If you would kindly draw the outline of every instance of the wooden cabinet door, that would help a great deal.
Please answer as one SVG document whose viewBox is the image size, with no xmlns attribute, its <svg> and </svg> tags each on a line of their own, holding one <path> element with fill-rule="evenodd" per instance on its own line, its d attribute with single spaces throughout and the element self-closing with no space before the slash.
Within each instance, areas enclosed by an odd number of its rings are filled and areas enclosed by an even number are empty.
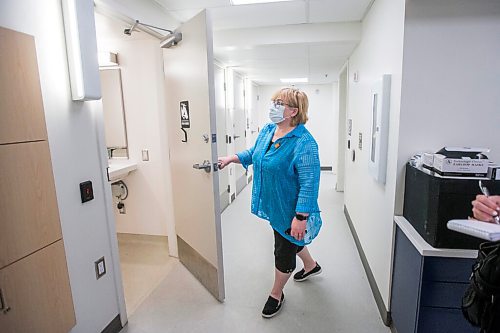
<svg viewBox="0 0 500 333">
<path fill-rule="evenodd" d="M 0 145 L 0 268 L 5 266 L 45 246 L 54 242 L 62 237 L 51 162 L 49 149 L 47 141 L 40 142 Z"/>
<path fill-rule="evenodd" d="M 0 287 L 3 297 L 4 308 L 0 313 L 0 332 L 5 333 L 67 333 L 76 323 L 66 263 L 63 241 L 59 241 L 19 261 L 0 270 Z"/>
<path fill-rule="evenodd" d="M 43 105 L 39 77 L 35 45 L 33 36 L 0 27 L 0 140 L 0 144 L 26 141 L 43 140 L 47 138 Z"/>
</svg>

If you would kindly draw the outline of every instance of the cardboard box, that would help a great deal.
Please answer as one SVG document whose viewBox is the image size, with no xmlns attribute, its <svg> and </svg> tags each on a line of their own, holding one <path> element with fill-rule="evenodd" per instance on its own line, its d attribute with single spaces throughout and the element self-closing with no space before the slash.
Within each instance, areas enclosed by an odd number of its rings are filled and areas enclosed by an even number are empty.
<svg viewBox="0 0 500 333">
<path fill-rule="evenodd" d="M 439 174 L 445 176 L 472 177 L 485 177 L 487 176 L 489 161 L 488 159 L 476 159 L 467 157 L 457 158 L 449 158 L 444 155 L 440 154 L 434 154 L 433 165 L 433 170 Z"/>
</svg>

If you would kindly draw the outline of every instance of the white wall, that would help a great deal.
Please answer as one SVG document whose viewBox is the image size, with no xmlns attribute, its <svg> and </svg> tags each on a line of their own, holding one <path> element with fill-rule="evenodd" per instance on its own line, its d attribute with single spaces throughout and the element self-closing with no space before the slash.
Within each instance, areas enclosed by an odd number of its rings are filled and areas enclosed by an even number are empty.
<svg viewBox="0 0 500 333">
<path fill-rule="evenodd" d="M 356 161 L 352 162 L 350 158 L 346 158 L 345 189 L 345 203 L 382 297 L 387 309 L 389 308 L 392 252 L 394 201 L 396 182 L 396 170 L 400 95 L 402 64 L 403 40 L 404 2 L 397 0 L 376 0 L 363 22 L 362 40 L 355 51 L 349 59 L 348 98 L 348 119 L 352 118 L 351 148 L 356 149 Z M 387 180 L 385 186 L 378 184 L 368 173 L 371 115 L 371 89 L 374 82 L 384 74 L 392 74 L 387 172 Z M 358 149 L 358 133 L 363 135 L 363 150 Z M 359 82 L 353 82 L 353 72 L 359 72 Z"/>
<path fill-rule="evenodd" d="M 129 157 L 138 163 L 138 169 L 131 173 L 124 181 L 127 185 L 129 192 L 128 198 L 124 202 L 127 214 L 119 214 L 118 209 L 114 208 L 116 219 L 116 228 L 119 233 L 127 233 L 157 235 L 167 235 L 167 223 L 173 223 L 173 203 L 166 185 L 165 175 L 170 173 L 170 167 L 163 147 L 166 143 L 162 141 L 161 131 L 166 131 L 160 118 L 160 113 L 164 111 L 162 99 L 163 80 L 162 73 L 162 53 L 157 39 L 144 33 L 135 33 L 131 36 L 124 36 L 121 24 L 110 18 L 97 14 L 98 42 L 99 51 L 111 51 L 117 53 L 122 73 L 122 83 L 127 132 Z M 149 153 L 149 161 L 142 161 L 142 149 L 147 149 Z"/>
<path fill-rule="evenodd" d="M 0 25 L 35 36 L 37 54 L 41 86 L 58 202 L 72 292 L 77 323 L 72 332 L 99 332 L 118 314 L 119 310 L 111 260 L 111 244 L 106 215 L 104 172 L 104 160 L 99 159 L 101 153 L 96 143 L 97 131 L 94 111 L 100 112 L 99 107 L 94 107 L 98 102 L 72 102 L 71 99 L 63 25 L 60 0 L 34 1 L 3 0 L 0 6 Z M 86 180 L 92 180 L 95 200 L 84 204 L 80 202 L 79 183 Z M 107 261 L 107 273 L 103 278 L 96 280 L 93 262 L 103 256 Z"/>
<path fill-rule="evenodd" d="M 500 163 L 500 2 L 488 0 L 467 1 L 445 0 L 419 0 L 407 2 L 405 26 L 405 36 L 401 108 L 400 139 L 398 168 L 399 178 L 396 212 L 402 213 L 402 205 L 404 181 L 404 165 L 412 154 L 424 151 L 434 152 L 445 146 L 466 146 L 491 148 L 490 158 Z"/>
<path fill-rule="evenodd" d="M 317 141 L 319 148 L 321 166 L 333 167 L 336 165 L 337 153 L 337 135 L 336 130 L 338 127 L 338 92 L 338 82 L 332 84 L 312 85 L 296 85 L 295 87 L 305 92 L 308 97 L 309 103 L 308 117 L 309 117 L 306 127 L 311 133 Z M 258 87 L 257 92 L 259 98 L 256 110 L 259 122 L 260 130 L 265 124 L 270 122 L 268 116 L 270 101 L 273 94 L 284 86 L 263 85 Z"/>
</svg>

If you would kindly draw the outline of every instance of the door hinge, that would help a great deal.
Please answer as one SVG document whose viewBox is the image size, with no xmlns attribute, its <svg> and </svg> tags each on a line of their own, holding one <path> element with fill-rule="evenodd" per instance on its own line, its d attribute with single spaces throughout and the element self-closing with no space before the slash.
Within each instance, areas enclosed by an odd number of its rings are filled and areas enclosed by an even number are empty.
<svg viewBox="0 0 500 333">
<path fill-rule="evenodd" d="M 230 193 L 230 185 L 228 185 L 227 190 L 228 193 Z"/>
</svg>

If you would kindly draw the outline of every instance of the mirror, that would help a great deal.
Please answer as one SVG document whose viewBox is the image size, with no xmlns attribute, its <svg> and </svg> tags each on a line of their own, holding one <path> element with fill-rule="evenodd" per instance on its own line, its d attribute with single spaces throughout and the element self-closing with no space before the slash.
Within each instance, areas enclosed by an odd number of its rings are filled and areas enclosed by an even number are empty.
<svg viewBox="0 0 500 333">
<path fill-rule="evenodd" d="M 108 158 L 124 157 L 128 157 L 128 150 L 126 124 L 122 86 L 121 72 L 120 68 L 101 68 L 100 72 L 102 95 L 102 100 L 104 116 L 105 136 L 106 144 L 108 151 Z"/>
</svg>

